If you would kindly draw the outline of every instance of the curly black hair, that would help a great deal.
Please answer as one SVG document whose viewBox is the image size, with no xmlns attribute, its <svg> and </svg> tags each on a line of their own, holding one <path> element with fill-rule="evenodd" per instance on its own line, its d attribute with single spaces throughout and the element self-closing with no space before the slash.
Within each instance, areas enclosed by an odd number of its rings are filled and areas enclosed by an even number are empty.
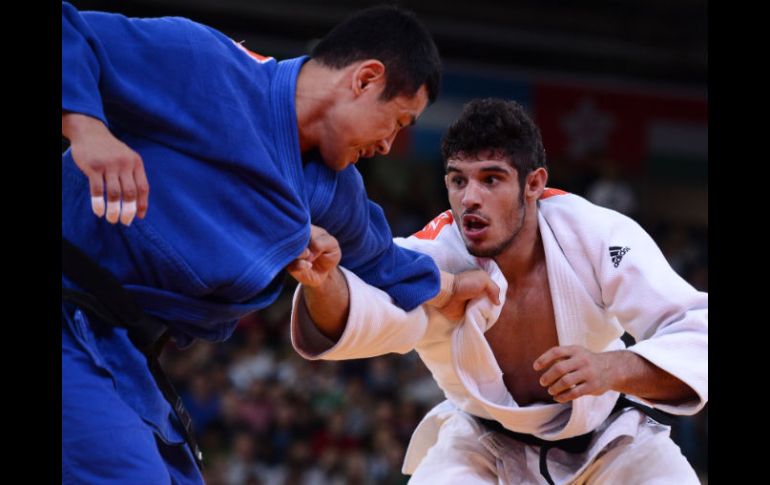
<svg viewBox="0 0 770 485">
<path fill-rule="evenodd" d="M 474 99 L 465 105 L 459 117 L 450 127 L 442 141 L 441 151 L 445 167 L 450 158 L 473 158 L 490 151 L 504 158 L 517 170 L 521 189 L 528 173 L 540 167 L 547 168 L 545 151 L 539 130 L 520 104 L 514 101 L 496 98 Z"/>
</svg>

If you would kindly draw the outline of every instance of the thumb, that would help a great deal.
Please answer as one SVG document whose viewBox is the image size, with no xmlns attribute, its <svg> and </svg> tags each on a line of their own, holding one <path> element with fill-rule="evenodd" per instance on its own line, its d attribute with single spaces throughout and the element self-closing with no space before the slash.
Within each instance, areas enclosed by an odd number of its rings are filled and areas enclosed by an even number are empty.
<svg viewBox="0 0 770 485">
<path fill-rule="evenodd" d="M 499 293 L 500 295 L 500 289 L 496 283 L 490 279 L 486 287 L 486 292 L 490 300 L 496 305 L 500 305 Z"/>
</svg>

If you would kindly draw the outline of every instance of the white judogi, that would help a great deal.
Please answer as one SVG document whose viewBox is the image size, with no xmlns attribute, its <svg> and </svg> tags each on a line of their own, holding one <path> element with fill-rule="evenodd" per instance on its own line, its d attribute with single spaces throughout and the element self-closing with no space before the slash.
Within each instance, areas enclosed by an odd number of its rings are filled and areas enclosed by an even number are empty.
<svg viewBox="0 0 770 485">
<path fill-rule="evenodd" d="M 318 332 L 308 317 L 298 288 L 295 296 L 291 327 L 293 347 L 305 358 L 335 360 L 369 357 L 392 352 L 405 353 L 415 348 L 447 398 L 425 417 L 413 434 L 402 469 L 417 482 L 428 479 L 438 483 L 485 481 L 477 472 L 485 470 L 493 483 L 545 483 L 538 471 L 537 449 L 481 428 L 469 415 L 498 421 L 508 429 L 555 441 L 597 430 L 588 452 L 573 455 L 554 449 L 549 452 L 549 470 L 556 483 L 583 481 L 590 471 L 592 484 L 600 475 L 604 483 L 634 483 L 643 468 L 652 467 L 670 475 L 662 483 L 698 483 L 694 473 L 668 437 L 668 428 L 654 423 L 636 411 L 626 411 L 607 419 L 619 393 L 580 397 L 570 403 L 533 404 L 521 408 L 503 384 L 502 373 L 483 334 L 499 318 L 507 284 L 494 260 L 474 258 L 467 251 L 449 210 L 439 216 L 415 236 L 395 240 L 399 244 L 431 255 L 441 269 L 454 273 L 483 267 L 501 289 L 501 305 L 496 306 L 484 297 L 470 303 L 461 323 L 448 321 L 432 307 L 424 306 L 407 313 L 392 304 L 388 294 L 368 285 L 343 268 L 350 291 L 350 312 L 344 333 L 336 345 Z M 639 400 L 664 411 L 682 415 L 694 414 L 704 406 L 708 399 L 707 340 L 708 294 L 697 291 L 673 271 L 652 239 L 636 222 L 616 212 L 594 205 L 579 196 L 548 189 L 539 202 L 538 221 L 545 251 L 549 283 L 560 345 L 581 345 L 594 352 L 624 349 L 620 336 L 627 330 L 638 342 L 629 348 L 694 388 L 699 399 L 676 406 Z M 613 453 L 627 457 L 630 449 L 641 450 L 633 461 L 635 473 L 627 472 L 630 462 L 614 467 Z M 639 448 L 642 442 L 668 453 L 652 454 Z M 462 456 L 473 458 L 464 467 Z"/>
</svg>

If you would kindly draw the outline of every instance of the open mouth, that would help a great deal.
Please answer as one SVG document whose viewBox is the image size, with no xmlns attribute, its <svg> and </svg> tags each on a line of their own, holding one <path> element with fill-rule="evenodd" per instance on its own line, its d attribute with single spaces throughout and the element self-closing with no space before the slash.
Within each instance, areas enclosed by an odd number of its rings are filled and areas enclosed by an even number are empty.
<svg viewBox="0 0 770 485">
<path fill-rule="evenodd" d="M 366 157 L 366 153 L 364 149 L 357 149 L 352 163 L 355 164 Z"/>
<path fill-rule="evenodd" d="M 375 154 L 374 150 L 359 149 L 358 152 L 358 159 L 365 158 L 365 159 L 372 158 Z"/>
<path fill-rule="evenodd" d="M 489 226 L 489 222 L 484 218 L 480 216 L 472 214 L 467 214 L 462 217 L 462 225 L 464 234 L 471 238 L 477 238 L 481 236 Z"/>
</svg>

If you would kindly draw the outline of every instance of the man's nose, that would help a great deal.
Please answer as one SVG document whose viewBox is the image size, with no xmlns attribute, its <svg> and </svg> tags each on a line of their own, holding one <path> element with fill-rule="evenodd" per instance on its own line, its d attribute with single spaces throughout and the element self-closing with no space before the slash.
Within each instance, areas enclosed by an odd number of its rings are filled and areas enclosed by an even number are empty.
<svg viewBox="0 0 770 485">
<path fill-rule="evenodd" d="M 464 207 L 468 208 L 478 206 L 481 204 L 480 190 L 477 184 L 473 181 L 469 181 L 465 188 L 462 198 L 462 203 Z"/>
<path fill-rule="evenodd" d="M 378 142 L 376 146 L 377 152 L 383 155 L 387 155 L 391 149 L 397 133 L 393 133 L 389 138 L 383 139 Z"/>
</svg>

